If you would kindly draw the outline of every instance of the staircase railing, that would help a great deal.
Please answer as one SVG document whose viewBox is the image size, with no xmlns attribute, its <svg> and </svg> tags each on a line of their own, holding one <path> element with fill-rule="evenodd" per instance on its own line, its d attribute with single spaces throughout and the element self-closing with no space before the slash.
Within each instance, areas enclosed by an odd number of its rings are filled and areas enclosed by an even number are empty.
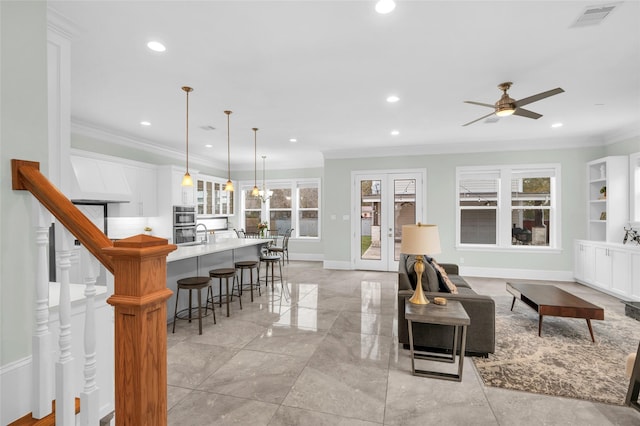
<svg viewBox="0 0 640 426">
<path fill-rule="evenodd" d="M 48 240 L 48 210 L 114 277 L 114 294 L 106 301 L 115 308 L 115 417 L 117 425 L 166 425 L 166 300 L 173 294 L 166 286 L 166 255 L 177 248 L 164 239 L 143 235 L 131 237 L 114 243 L 101 231 L 41 173 L 37 161 L 12 160 L 12 189 L 17 190 L 28 190 L 45 209 L 37 208 L 36 229 L 37 255 L 35 328 L 33 338 L 34 391 L 33 418 L 42 418 L 51 412 L 50 378 L 51 368 L 51 340 L 48 328 L 48 269 L 46 251 Z M 70 344 L 71 305 L 69 293 L 69 248 L 63 245 L 60 255 L 60 308 L 59 358 L 56 364 L 56 425 L 75 425 L 75 398 L 70 387 L 72 380 Z M 81 411 L 80 420 L 82 425 L 94 425 L 98 423 L 95 348 L 95 310 L 94 306 L 96 265 L 90 261 L 88 271 L 84 272 L 86 301 L 84 350 L 85 354 L 84 376 L 85 384 L 80 396 Z"/>
</svg>

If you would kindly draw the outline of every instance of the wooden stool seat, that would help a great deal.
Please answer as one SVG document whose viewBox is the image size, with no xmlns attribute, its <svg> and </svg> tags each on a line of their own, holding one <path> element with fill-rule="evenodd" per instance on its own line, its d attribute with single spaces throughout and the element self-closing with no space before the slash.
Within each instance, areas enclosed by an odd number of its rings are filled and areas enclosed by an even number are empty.
<svg viewBox="0 0 640 426">
<path fill-rule="evenodd" d="M 235 263 L 236 271 L 240 269 L 239 286 L 240 290 L 240 294 L 242 294 L 244 286 L 245 286 L 243 278 L 245 270 L 249 270 L 250 276 L 250 281 L 248 284 L 250 287 L 251 301 L 254 302 L 253 289 L 254 285 L 258 285 L 259 296 L 261 293 L 259 279 L 254 283 L 253 274 L 253 269 L 256 269 L 257 274 L 257 278 L 259 278 L 259 261 L 239 261 Z"/>
<path fill-rule="evenodd" d="M 218 298 L 220 308 L 222 305 L 222 280 L 225 279 L 226 283 L 226 299 L 227 317 L 231 316 L 230 315 L 230 307 L 229 309 L 230 297 L 232 300 L 233 294 L 233 289 L 237 281 L 236 270 L 235 268 L 221 268 L 217 269 L 209 270 L 209 276 L 214 279 L 217 278 L 219 285 L 219 294 Z M 238 289 L 238 297 L 241 310 L 242 306 L 241 294 L 240 289 Z M 229 290 L 229 278 L 233 278 L 231 293 Z M 214 302 L 212 294 L 211 298 L 208 298 L 207 303 L 211 302 L 213 307 Z"/>
<path fill-rule="evenodd" d="M 203 315 L 202 310 L 201 290 L 207 287 L 207 301 L 211 290 L 210 277 L 200 276 L 195 276 L 181 279 L 177 281 L 176 301 L 174 311 L 174 317 L 172 333 L 175 333 L 175 328 L 176 320 L 187 320 L 190 322 L 194 319 L 198 319 L 199 323 L 199 334 L 202 334 L 202 318 L 207 316 L 208 302 L 205 306 L 205 311 Z M 177 310 L 180 290 L 189 290 L 189 307 L 178 312 Z M 192 291 L 197 290 L 198 305 L 197 308 L 197 316 L 192 315 L 195 308 L 192 307 Z M 212 308 L 214 319 L 214 324 L 216 323 L 215 312 L 213 305 Z"/>
</svg>

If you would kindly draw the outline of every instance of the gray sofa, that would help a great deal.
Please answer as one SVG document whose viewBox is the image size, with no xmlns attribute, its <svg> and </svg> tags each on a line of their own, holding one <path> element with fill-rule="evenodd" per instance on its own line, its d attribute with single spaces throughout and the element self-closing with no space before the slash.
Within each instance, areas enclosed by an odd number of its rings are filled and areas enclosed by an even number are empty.
<svg viewBox="0 0 640 426">
<path fill-rule="evenodd" d="M 467 330 L 466 355 L 485 356 L 495 351 L 495 303 L 491 297 L 477 294 L 462 277 L 458 276 L 458 266 L 454 264 L 441 264 L 449 278 L 456 286 L 458 290 L 458 295 L 447 292 L 436 271 L 429 263 L 425 261 L 425 271 L 422 277 L 422 286 L 428 299 L 432 302 L 434 297 L 444 297 L 450 300 L 456 300 L 461 302 L 469 316 L 471 321 Z M 399 342 L 408 348 L 409 343 L 408 324 L 405 318 L 405 303 L 410 303 L 406 300 L 413 294 L 416 281 L 416 275 L 413 269 L 415 261 L 415 256 L 402 254 L 399 261 L 398 286 L 398 332 Z M 453 327 L 413 323 L 414 344 L 418 349 L 429 350 L 435 352 L 451 352 L 453 336 Z"/>
</svg>

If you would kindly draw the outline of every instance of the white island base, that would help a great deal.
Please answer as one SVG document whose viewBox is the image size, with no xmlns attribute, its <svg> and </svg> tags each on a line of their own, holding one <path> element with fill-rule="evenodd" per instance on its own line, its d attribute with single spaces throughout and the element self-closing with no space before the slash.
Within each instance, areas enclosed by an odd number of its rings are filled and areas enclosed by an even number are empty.
<svg viewBox="0 0 640 426">
<path fill-rule="evenodd" d="M 261 248 L 273 241 L 269 239 L 247 239 L 229 238 L 220 241 L 204 244 L 188 246 L 180 246 L 167 256 L 167 287 L 173 291 L 173 295 L 167 300 L 167 323 L 172 323 L 174 314 L 177 289 L 177 280 L 195 276 L 209 276 L 210 269 L 225 268 L 234 268 L 234 263 L 238 261 L 259 260 Z M 179 299 L 178 311 L 188 308 L 188 292 L 183 291 Z M 197 294 L 193 291 L 192 298 L 192 306 L 197 306 Z M 219 287 L 215 281 L 212 287 L 216 297 L 219 293 Z M 203 304 L 206 296 L 204 292 L 203 297 Z"/>
</svg>

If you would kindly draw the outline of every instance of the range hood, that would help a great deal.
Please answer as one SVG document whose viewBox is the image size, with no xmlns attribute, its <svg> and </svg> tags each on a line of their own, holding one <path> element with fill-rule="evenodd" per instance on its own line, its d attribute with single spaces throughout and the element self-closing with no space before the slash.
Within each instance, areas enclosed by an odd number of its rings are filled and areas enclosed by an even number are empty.
<svg viewBox="0 0 640 426">
<path fill-rule="evenodd" d="M 70 159 L 73 171 L 71 198 L 71 202 L 78 203 L 94 204 L 97 203 L 122 203 L 131 202 L 133 198 L 130 187 L 127 180 L 124 168 L 122 165 L 97 159 L 71 155 Z"/>
</svg>

